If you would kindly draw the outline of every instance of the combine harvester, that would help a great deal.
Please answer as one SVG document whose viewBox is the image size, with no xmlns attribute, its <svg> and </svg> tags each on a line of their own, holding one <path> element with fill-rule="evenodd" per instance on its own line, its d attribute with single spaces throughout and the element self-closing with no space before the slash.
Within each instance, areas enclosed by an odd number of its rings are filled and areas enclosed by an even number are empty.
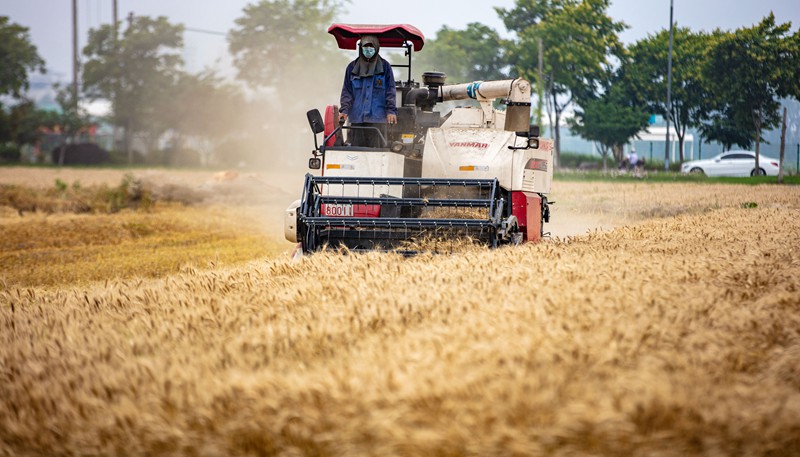
<svg viewBox="0 0 800 457">
<path fill-rule="evenodd" d="M 388 125 L 382 148 L 353 147 L 343 142 L 343 130 L 358 128 L 339 124 L 337 106 L 327 106 L 324 120 L 317 109 L 308 112 L 308 120 L 315 137 L 315 149 L 308 168 L 321 171 L 321 176 L 307 174 L 301 198 L 286 210 L 284 235 L 305 253 L 343 246 L 353 251 L 372 250 L 415 251 L 414 245 L 421 240 L 450 240 L 464 237 L 492 246 L 539 241 L 544 234 L 543 224 L 549 221 L 549 193 L 553 175 L 552 140 L 538 138 L 539 127 L 530 125 L 530 83 L 523 79 L 477 82 L 445 86 L 446 75 L 438 72 L 423 73 L 423 88 L 411 78 L 411 54 L 423 48 L 425 38 L 417 28 L 407 25 L 369 26 L 334 24 L 328 30 L 336 39 L 340 49 L 355 49 L 362 35 L 378 35 L 382 48 L 404 48 L 409 63 L 392 67 L 408 69 L 408 80 L 397 82 L 397 125 Z M 456 107 L 446 114 L 433 110 L 439 102 L 476 100 L 479 106 Z M 494 100 L 506 106 L 504 110 L 494 109 Z M 322 143 L 316 138 L 319 133 L 325 134 Z"/>
</svg>

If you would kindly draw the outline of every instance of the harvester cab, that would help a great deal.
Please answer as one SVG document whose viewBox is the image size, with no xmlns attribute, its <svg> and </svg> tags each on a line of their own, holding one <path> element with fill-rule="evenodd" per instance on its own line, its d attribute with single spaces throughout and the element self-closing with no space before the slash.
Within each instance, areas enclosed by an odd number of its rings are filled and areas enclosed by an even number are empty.
<svg viewBox="0 0 800 457">
<path fill-rule="evenodd" d="M 422 74 L 422 87 L 412 79 L 411 56 L 423 48 L 424 38 L 419 30 L 409 25 L 358 25 L 334 24 L 328 29 L 342 49 L 355 49 L 362 35 L 377 35 L 382 48 L 405 48 L 406 64 L 392 64 L 392 69 L 407 68 L 407 79 L 397 81 L 397 121 L 380 134 L 381 147 L 371 148 L 350 145 L 343 140 L 344 132 L 357 126 L 339 124 L 338 106 L 327 106 L 324 117 L 316 108 L 306 114 L 315 139 L 315 146 L 308 168 L 320 171 L 320 177 L 307 173 L 301 197 L 286 210 L 285 236 L 307 254 L 323 248 L 344 246 L 352 250 L 390 250 L 413 251 L 422 243 L 464 238 L 491 246 L 540 240 L 544 234 L 543 224 L 549 221 L 549 203 L 547 198 L 552 180 L 552 141 L 539 137 L 538 126 L 530 126 L 530 84 L 523 79 L 492 81 L 447 85 L 445 73 L 430 71 Z M 459 106 L 446 113 L 440 111 L 443 101 L 475 100 L 478 106 Z M 495 99 L 504 106 L 494 108 Z"/>
</svg>

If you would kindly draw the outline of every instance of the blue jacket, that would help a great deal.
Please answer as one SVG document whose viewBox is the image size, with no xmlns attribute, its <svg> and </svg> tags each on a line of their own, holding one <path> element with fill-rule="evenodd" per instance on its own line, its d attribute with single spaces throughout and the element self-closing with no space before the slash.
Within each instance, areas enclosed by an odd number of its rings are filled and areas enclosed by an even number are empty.
<svg viewBox="0 0 800 457">
<path fill-rule="evenodd" d="M 396 103 L 396 89 L 394 77 L 391 65 L 382 57 L 384 72 L 380 74 L 376 73 L 372 76 L 363 78 L 352 74 L 352 70 L 356 60 L 350 63 L 345 72 L 344 81 L 340 101 L 340 112 L 346 114 L 351 123 L 386 123 L 387 114 L 397 114 Z"/>
</svg>

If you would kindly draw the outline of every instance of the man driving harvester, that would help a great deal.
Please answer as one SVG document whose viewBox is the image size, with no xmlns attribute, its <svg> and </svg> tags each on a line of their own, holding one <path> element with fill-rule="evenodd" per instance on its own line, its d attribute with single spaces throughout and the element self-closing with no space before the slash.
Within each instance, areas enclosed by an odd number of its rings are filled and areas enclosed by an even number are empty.
<svg viewBox="0 0 800 457">
<path fill-rule="evenodd" d="M 340 101 L 340 123 L 349 119 L 351 126 L 347 141 L 353 146 L 380 148 L 386 147 L 381 137 L 386 138 L 386 124 L 397 124 L 397 118 L 395 81 L 391 65 L 379 55 L 380 45 L 378 38 L 373 35 L 363 35 L 360 40 L 358 57 L 347 66 Z"/>
</svg>

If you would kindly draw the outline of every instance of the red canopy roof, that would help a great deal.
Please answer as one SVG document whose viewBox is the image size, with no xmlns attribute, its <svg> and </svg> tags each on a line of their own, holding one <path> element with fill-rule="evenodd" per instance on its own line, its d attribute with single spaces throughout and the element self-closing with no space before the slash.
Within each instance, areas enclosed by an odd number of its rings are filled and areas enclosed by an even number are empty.
<svg viewBox="0 0 800 457">
<path fill-rule="evenodd" d="M 408 41 L 412 43 L 415 51 L 420 51 L 424 44 L 424 37 L 421 31 L 415 27 L 407 24 L 380 25 L 366 24 L 334 24 L 329 27 L 328 32 L 334 36 L 340 49 L 356 49 L 358 40 L 364 35 L 374 35 L 378 37 L 380 42 L 381 47 L 404 47 L 405 42 Z"/>
</svg>

